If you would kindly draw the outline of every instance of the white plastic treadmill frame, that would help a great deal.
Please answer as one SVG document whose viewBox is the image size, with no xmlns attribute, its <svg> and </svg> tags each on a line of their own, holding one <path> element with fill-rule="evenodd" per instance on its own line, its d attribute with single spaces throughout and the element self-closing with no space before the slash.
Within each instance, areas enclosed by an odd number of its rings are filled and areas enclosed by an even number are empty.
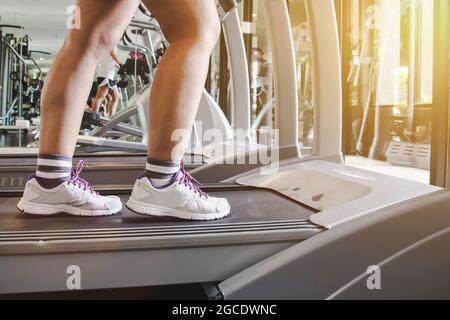
<svg viewBox="0 0 450 320">
<path fill-rule="evenodd" d="M 314 134 L 314 146 L 313 151 L 315 155 L 325 156 L 342 155 L 342 99 L 341 58 L 338 27 L 334 1 L 332 0 L 305 0 L 306 9 L 311 35 L 313 78 Z"/>
<path fill-rule="evenodd" d="M 382 208 L 427 194 L 441 190 L 440 188 L 407 180 L 350 167 L 341 164 L 320 160 L 305 161 L 300 160 L 281 163 L 277 175 L 263 175 L 264 169 L 257 169 L 247 175 L 243 175 L 236 179 L 236 182 L 242 185 L 270 189 L 280 193 L 302 204 L 306 204 L 316 209 L 325 208 L 321 211 L 311 216 L 310 221 L 318 225 L 330 229 L 354 219 L 367 215 Z M 335 198 L 342 190 L 334 187 L 339 181 L 341 185 L 359 185 L 364 192 L 354 198 L 344 202 L 338 200 L 334 203 L 325 203 L 327 198 Z M 302 181 L 298 181 L 299 174 L 316 172 L 308 176 L 314 176 L 318 180 L 308 184 L 310 188 L 297 190 L 280 188 L 280 179 L 284 179 L 283 187 L 291 185 L 301 186 Z M 318 202 L 312 199 L 306 199 L 307 196 L 320 196 Z M 311 188 L 317 184 L 321 185 L 317 189 Z M 268 173 L 274 167 L 267 167 Z M 298 179 L 293 181 L 288 179 Z"/>
<path fill-rule="evenodd" d="M 342 159 L 342 104 L 341 65 L 338 29 L 334 0 L 305 0 L 308 21 L 311 34 L 311 42 L 313 73 L 314 138 L 313 155 Z M 295 55 L 295 51 L 289 14 L 286 1 L 282 0 L 265 0 L 265 8 L 268 25 L 269 36 L 273 53 L 275 86 L 274 90 L 275 100 L 278 106 L 278 117 L 280 132 L 279 137 L 280 146 L 291 146 L 298 145 L 298 94 Z"/>
<path fill-rule="evenodd" d="M 301 155 L 298 146 L 299 137 L 298 132 L 298 102 L 297 79 L 294 44 L 289 14 L 285 0 L 265 0 L 265 11 L 273 58 L 274 94 L 277 106 L 276 113 L 276 118 L 278 122 L 279 134 L 279 146 L 297 146 L 299 156 Z"/>
<path fill-rule="evenodd" d="M 247 133 L 247 137 L 251 138 L 250 126 L 251 128 L 251 108 L 250 85 L 247 57 L 242 32 L 238 8 L 234 6 L 228 13 L 223 24 L 223 31 L 229 60 L 231 83 L 231 105 L 233 112 L 232 128 L 242 130 Z"/>
</svg>

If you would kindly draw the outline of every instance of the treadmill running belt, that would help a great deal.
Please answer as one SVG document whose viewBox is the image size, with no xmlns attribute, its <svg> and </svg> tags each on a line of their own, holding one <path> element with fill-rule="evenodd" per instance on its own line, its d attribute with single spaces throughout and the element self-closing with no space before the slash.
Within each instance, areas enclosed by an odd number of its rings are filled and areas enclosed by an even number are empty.
<svg viewBox="0 0 450 320">
<path fill-rule="evenodd" d="M 0 198 L 0 236 L 5 236 L 5 233 L 26 232 L 84 230 L 134 228 L 189 227 L 208 225 L 235 225 L 253 223 L 251 224 L 278 222 L 297 222 L 301 221 L 308 222 L 310 216 L 315 213 L 313 210 L 302 206 L 297 203 L 271 191 L 254 189 L 255 190 L 242 190 L 218 192 L 209 192 L 211 196 L 220 197 L 226 197 L 229 201 L 232 209 L 230 216 L 222 220 L 206 222 L 185 221 L 172 218 L 167 218 L 140 216 L 132 212 L 124 206 L 130 195 L 120 195 L 124 208 L 119 215 L 108 217 L 79 217 L 61 214 L 45 217 L 36 217 L 19 213 L 16 208 L 19 198 Z"/>
</svg>

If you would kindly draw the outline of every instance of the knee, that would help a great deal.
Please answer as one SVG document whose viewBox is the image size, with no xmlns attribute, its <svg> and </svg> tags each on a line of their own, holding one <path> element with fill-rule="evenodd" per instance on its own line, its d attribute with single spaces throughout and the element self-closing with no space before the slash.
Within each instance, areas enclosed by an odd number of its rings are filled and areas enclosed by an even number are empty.
<svg viewBox="0 0 450 320">
<path fill-rule="evenodd" d="M 111 51 L 120 39 L 120 34 L 114 30 L 109 30 L 104 27 L 100 27 L 93 30 L 87 34 L 82 34 L 82 29 L 73 32 L 68 38 L 68 45 L 74 50 L 82 50 L 81 54 L 86 57 L 93 59 L 98 62 L 103 56 Z"/>
<path fill-rule="evenodd" d="M 168 30 L 168 34 L 164 32 L 166 37 L 170 43 L 174 43 L 178 41 L 191 41 L 195 45 L 200 47 L 209 53 L 211 53 L 219 38 L 221 31 L 221 25 L 218 16 L 214 15 L 214 16 L 207 18 L 203 17 L 201 21 L 197 21 L 190 26 L 186 26 L 186 28 L 180 28 L 179 23 L 175 26 L 174 30 Z"/>
<path fill-rule="evenodd" d="M 102 98 L 103 98 L 107 95 L 108 91 L 108 88 L 104 86 L 102 86 L 98 88 L 97 95 Z"/>
<path fill-rule="evenodd" d="M 203 45 L 208 47 L 212 51 L 218 40 L 220 36 L 221 32 L 221 24 L 219 19 L 216 15 L 212 17 L 203 21 L 198 31 L 198 39 Z"/>
<path fill-rule="evenodd" d="M 119 101 L 120 97 L 120 96 L 119 92 L 115 91 L 114 90 L 113 96 L 112 96 L 114 101 L 116 102 Z"/>
</svg>

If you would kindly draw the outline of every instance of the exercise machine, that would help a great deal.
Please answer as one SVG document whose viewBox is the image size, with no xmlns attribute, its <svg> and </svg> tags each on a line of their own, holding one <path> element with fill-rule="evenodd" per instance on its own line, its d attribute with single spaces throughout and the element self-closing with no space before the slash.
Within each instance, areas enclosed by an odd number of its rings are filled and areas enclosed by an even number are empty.
<svg viewBox="0 0 450 320">
<path fill-rule="evenodd" d="M 105 125 L 95 131 L 92 136 L 100 138 L 80 137 L 79 142 L 83 145 L 94 146 L 103 149 L 111 148 L 115 150 L 140 151 L 145 151 L 147 142 L 148 130 L 147 124 L 149 104 L 149 96 L 151 89 L 151 83 L 132 98 L 123 112 L 119 113 Z M 232 80 L 233 103 L 235 107 L 233 129 L 242 130 L 248 135 L 250 131 L 250 108 L 249 85 L 246 57 L 237 9 L 237 3 L 230 1 L 223 1 L 218 9 L 223 25 L 223 31 L 227 40 L 227 44 L 230 60 L 230 67 Z M 233 130 L 222 111 L 215 101 L 205 90 L 203 93 L 197 116 L 196 127 L 193 128 L 192 147 L 192 153 L 198 154 L 202 152 L 202 148 L 210 141 L 204 141 L 203 137 L 196 134 L 211 129 L 219 130 L 224 142 L 233 139 Z M 131 116 L 138 114 L 142 132 L 138 130 L 141 139 L 140 143 L 124 141 L 109 141 L 112 139 L 101 139 L 104 134 L 112 129 L 116 129 Z M 150 31 L 161 32 L 153 22 L 148 22 L 133 20 L 130 27 L 142 28 L 140 34 L 143 35 L 143 45 L 131 43 L 130 48 L 135 48 L 141 50 L 149 55 L 147 59 L 152 62 L 153 67 L 156 67 L 158 57 L 155 56 L 156 48 L 151 39 Z M 145 11 L 141 7 L 141 12 Z M 201 130 L 197 127 L 201 125 Z"/>
<path fill-rule="evenodd" d="M 23 34 L 24 27 L 13 25 L 0 25 L 0 131 L 3 144 L 7 144 L 16 143 L 21 146 L 33 130 L 37 129 L 40 113 L 40 93 L 42 86 L 42 70 L 32 56 L 35 51 L 29 50 L 29 36 Z M 20 30 L 21 34 L 18 36 L 13 33 L 5 33 L 4 29 Z M 27 74 L 31 67 L 35 70 L 34 75 Z"/>
<path fill-rule="evenodd" d="M 349 167 L 340 163 L 340 118 L 341 106 L 339 41 L 333 0 L 305 0 L 309 24 L 313 34 L 312 43 L 314 78 L 320 86 L 314 85 L 315 105 L 314 116 L 322 121 L 315 128 L 314 155 L 307 157 L 295 157 L 270 166 L 253 169 L 215 184 L 205 185 L 204 189 L 214 195 L 228 198 L 233 209 L 229 217 L 218 222 L 193 223 L 137 216 L 124 209 L 118 217 L 83 219 L 61 216 L 39 219 L 18 215 L 15 207 L 19 198 L 0 197 L 1 219 L 5 222 L 0 225 L 0 294 L 19 294 L 57 292 L 64 293 L 79 286 L 81 290 L 111 289 L 196 284 L 204 289 L 206 297 L 213 299 L 353 299 L 450 298 L 450 283 L 447 275 L 450 259 L 447 253 L 450 240 L 450 216 L 446 209 L 450 204 L 450 192 L 434 187 Z M 277 32 L 290 33 L 288 9 L 284 0 L 263 0 L 272 29 L 271 42 L 287 41 L 285 51 L 274 46 L 274 73 L 285 72 L 284 65 L 295 65 L 292 41 Z M 276 101 L 293 102 L 294 107 L 284 109 L 284 116 L 291 115 L 296 109 L 297 87 L 276 85 Z M 368 285 L 371 275 L 381 272 L 381 289 Z M 130 189 L 108 191 L 118 194 L 124 202 L 129 195 Z M 81 277 L 78 284 L 67 280 L 76 273 Z M 296 75 L 293 67 L 285 76 Z M 289 142 L 292 137 L 282 135 Z"/>
<path fill-rule="evenodd" d="M 214 100 L 205 90 L 201 102 L 196 123 L 199 127 L 194 128 L 191 147 L 185 157 L 185 162 L 188 169 L 196 168 L 208 162 L 212 162 L 223 158 L 222 151 L 231 149 L 235 153 L 227 156 L 234 156 L 245 153 L 247 149 L 256 150 L 260 146 L 250 141 L 250 105 L 248 76 L 245 50 L 241 33 L 237 4 L 233 1 L 223 1 L 219 11 L 222 21 L 223 29 L 227 39 L 227 48 L 230 59 L 230 68 L 233 88 L 232 103 L 235 107 L 233 124 L 229 123 L 222 111 Z M 128 178 L 115 180 L 119 184 L 132 184 L 138 166 L 145 164 L 146 141 L 148 129 L 147 125 L 150 84 L 128 100 L 126 108 L 119 112 L 102 126 L 96 128 L 87 135 L 80 135 L 77 142 L 83 147 L 77 150 L 87 157 L 86 176 L 95 179 L 90 179 L 95 185 L 104 186 L 101 178 L 97 179 L 98 175 L 114 168 L 129 168 L 131 172 Z M 6 155 L 0 160 L 5 167 L 2 173 L 3 182 L 0 189 L 10 192 L 19 191 L 27 177 L 34 171 L 33 164 L 37 160 L 33 159 L 26 160 L 26 165 L 18 165 L 24 158 L 18 158 L 13 155 Z M 130 26 L 142 30 L 143 45 L 129 43 L 128 50 L 134 50 L 133 46 L 139 46 L 139 50 L 146 53 L 154 69 L 157 59 L 153 54 L 159 50 L 152 42 L 149 31 L 159 30 L 153 22 L 148 22 L 133 20 Z M 203 141 L 199 134 L 211 128 L 219 130 L 224 140 L 219 142 Z M 117 132 L 134 137 L 132 142 L 122 139 L 111 139 L 107 138 L 112 132 Z M 246 141 L 233 141 L 233 129 L 238 129 L 245 133 Z M 209 170 L 208 174 L 202 174 L 208 177 L 208 181 L 218 181 L 217 175 L 222 170 Z M 111 159 L 111 152 L 114 159 L 134 159 L 129 163 L 107 163 Z M 141 127 L 134 126 L 127 123 L 134 116 Z M 117 154 L 123 152 L 131 152 L 135 154 L 129 157 Z M 99 160 L 93 160 L 92 153 L 97 153 Z M 134 162 L 138 156 L 143 157 L 138 163 Z"/>
</svg>

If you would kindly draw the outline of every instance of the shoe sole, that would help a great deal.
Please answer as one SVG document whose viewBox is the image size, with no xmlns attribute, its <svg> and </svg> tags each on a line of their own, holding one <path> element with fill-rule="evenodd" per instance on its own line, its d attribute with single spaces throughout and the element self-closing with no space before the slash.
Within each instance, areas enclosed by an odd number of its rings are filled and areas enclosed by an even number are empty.
<svg viewBox="0 0 450 320">
<path fill-rule="evenodd" d="M 121 211 L 122 207 L 109 210 L 96 210 L 94 211 L 90 210 L 86 210 L 78 208 L 68 205 L 58 206 L 52 205 L 38 204 L 30 203 L 26 201 L 20 200 L 17 206 L 18 210 L 23 213 L 31 215 L 48 216 L 57 214 L 64 213 L 75 216 L 92 217 L 102 217 L 116 215 Z"/>
<path fill-rule="evenodd" d="M 132 199 L 129 199 L 126 204 L 126 207 L 132 211 L 141 215 L 149 216 L 164 217 L 172 217 L 181 219 L 185 220 L 206 221 L 219 220 L 224 218 L 228 216 L 230 212 L 225 213 L 205 214 L 199 214 L 186 212 L 175 209 L 160 207 L 155 205 L 151 205 L 144 203 L 139 202 Z"/>
</svg>

